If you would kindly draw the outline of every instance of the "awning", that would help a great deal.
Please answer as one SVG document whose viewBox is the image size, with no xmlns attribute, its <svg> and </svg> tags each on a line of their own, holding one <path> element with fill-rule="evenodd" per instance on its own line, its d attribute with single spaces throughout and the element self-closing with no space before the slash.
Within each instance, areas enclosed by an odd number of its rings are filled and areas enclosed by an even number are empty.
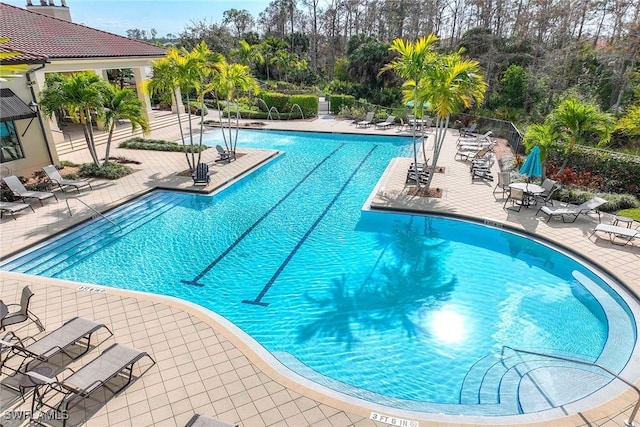
<svg viewBox="0 0 640 427">
<path fill-rule="evenodd" d="M 0 121 L 10 121 L 37 117 L 37 113 L 35 112 L 16 95 L 11 89 L 5 88 L 0 88 Z"/>
</svg>

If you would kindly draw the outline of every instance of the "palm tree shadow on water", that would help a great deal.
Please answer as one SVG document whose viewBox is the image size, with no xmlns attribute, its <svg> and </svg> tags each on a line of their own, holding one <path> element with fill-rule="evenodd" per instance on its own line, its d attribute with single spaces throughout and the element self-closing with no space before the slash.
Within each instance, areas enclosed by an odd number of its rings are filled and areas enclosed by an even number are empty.
<svg viewBox="0 0 640 427">
<path fill-rule="evenodd" d="M 305 295 L 308 301 L 317 307 L 318 314 L 313 320 L 298 329 L 297 343 L 307 342 L 315 337 L 332 337 L 350 350 L 358 341 L 361 333 L 385 333 L 398 329 L 403 330 L 408 340 L 420 335 L 428 337 L 429 332 L 416 321 L 427 311 L 436 309 L 449 299 L 457 284 L 457 277 L 445 271 L 443 260 L 448 251 L 448 242 L 439 238 L 431 228 L 432 218 L 412 217 L 408 222 L 396 222 L 391 235 L 379 233 L 379 239 L 384 240 L 383 250 L 366 279 L 360 283 L 350 280 L 346 273 L 334 279 L 332 288 L 324 296 Z"/>
</svg>

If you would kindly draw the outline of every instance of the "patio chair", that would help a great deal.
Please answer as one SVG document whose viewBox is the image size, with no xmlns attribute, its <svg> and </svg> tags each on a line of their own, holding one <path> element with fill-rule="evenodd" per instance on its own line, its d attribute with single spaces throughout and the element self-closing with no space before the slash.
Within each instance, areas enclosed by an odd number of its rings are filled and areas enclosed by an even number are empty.
<svg viewBox="0 0 640 427">
<path fill-rule="evenodd" d="M 507 171 L 508 172 L 500 172 L 498 175 L 498 181 L 493 191 L 494 198 L 497 199 L 495 195 L 498 191 L 502 192 L 503 199 L 505 195 L 509 192 L 509 185 L 511 182 L 511 173 Z"/>
<path fill-rule="evenodd" d="M 104 387 L 115 395 L 129 385 L 133 377 L 133 366 L 144 357 L 149 358 L 152 363 L 143 373 L 154 365 L 156 361 L 144 351 L 117 343 L 112 345 L 95 358 L 64 379 L 51 378 L 32 372 L 25 373 L 35 380 L 45 384 L 43 391 L 34 396 L 37 408 L 44 407 L 52 409 L 62 414 L 67 414 L 71 408 L 87 399 L 96 391 Z M 124 384 L 116 388 L 107 384 L 112 380 L 118 377 L 126 379 Z M 56 405 L 50 403 L 59 392 L 64 396 Z M 65 416 L 63 422 L 64 427 L 69 416 Z"/>
<path fill-rule="evenodd" d="M 416 172 L 411 170 L 407 171 L 407 175 L 405 183 L 414 184 L 427 184 L 429 179 L 429 175 L 430 175 L 429 171 L 420 171 Z"/>
<path fill-rule="evenodd" d="M 509 193 L 507 198 L 503 206 L 503 209 L 514 209 L 515 211 L 515 206 L 519 206 L 516 211 L 519 212 L 523 206 L 527 206 L 528 202 L 527 197 L 522 189 L 514 188 L 509 188 Z M 506 208 L 507 203 L 511 202 L 512 206 L 511 208 Z"/>
<path fill-rule="evenodd" d="M 597 224 L 595 228 L 591 234 L 590 234 L 589 238 L 595 234 L 597 238 L 598 236 L 595 232 L 602 232 L 608 235 L 610 242 L 613 244 L 624 246 L 629 243 L 636 238 L 640 238 L 640 233 L 639 226 L 634 229 L 623 227 L 607 224 Z M 623 243 L 622 244 L 618 243 L 616 239 L 622 239 Z"/>
<path fill-rule="evenodd" d="M 490 167 L 482 165 L 476 165 L 471 168 L 471 179 L 472 183 L 477 180 L 488 181 L 493 181 L 494 179 L 490 171 Z"/>
<path fill-rule="evenodd" d="M 367 112 L 365 117 L 364 120 L 357 122 L 356 127 L 358 128 L 362 127 L 366 128 L 371 126 L 372 125 L 373 125 L 374 114 L 375 114 L 372 110 L 371 112 Z"/>
<path fill-rule="evenodd" d="M 21 203 L 11 202 L 0 201 L 0 220 L 5 212 L 7 212 L 12 216 L 14 220 L 18 220 L 17 219 L 14 214 L 28 208 L 35 212 L 35 211 L 31 205 L 25 203 Z"/>
<path fill-rule="evenodd" d="M 61 190 L 64 191 L 66 187 L 74 187 L 79 194 L 81 188 L 88 186 L 92 189 L 90 182 L 86 180 L 72 180 L 64 179 L 60 174 L 57 168 L 52 165 L 43 167 L 43 169 L 46 174 L 51 182 L 58 185 Z"/>
<path fill-rule="evenodd" d="M 552 204 L 552 197 L 555 192 L 561 188 L 556 181 L 546 178 L 541 185 L 545 192 L 534 195 L 534 200 L 536 204 L 539 202 L 543 203 L 545 205 Z"/>
<path fill-rule="evenodd" d="M 234 423 L 230 423 L 208 416 L 200 414 L 195 414 L 187 423 L 184 427 L 236 427 L 239 425 Z"/>
<path fill-rule="evenodd" d="M 608 201 L 598 197 L 595 197 L 577 206 L 568 206 L 555 207 L 543 206 L 536 212 L 536 216 L 540 212 L 544 213 L 548 217 L 546 223 L 553 217 L 561 217 L 563 222 L 568 223 L 574 223 L 580 214 L 588 215 L 590 213 L 597 213 L 598 217 L 598 222 L 600 222 L 600 213 L 597 208 Z"/>
<path fill-rule="evenodd" d="M 53 357 L 59 354 L 63 354 L 74 360 L 80 357 L 90 350 L 91 338 L 94 333 L 104 327 L 109 332 L 109 336 L 114 335 L 106 325 L 81 317 L 75 317 L 66 322 L 57 329 L 38 339 L 30 338 L 25 338 L 18 344 L 10 344 L 11 349 L 2 361 L 0 361 L 0 369 L 5 366 L 7 361 L 16 356 L 22 357 L 23 359 L 18 368 L 8 368 L 15 373 L 28 371 L 32 362 L 38 362 L 42 363 L 46 362 Z M 68 351 L 70 347 L 81 342 L 81 340 L 86 340 L 86 348 L 79 354 L 74 356 Z M 28 339 L 33 340 L 33 344 L 25 345 Z"/>
<path fill-rule="evenodd" d="M 219 157 L 214 161 L 217 162 L 230 162 L 232 158 L 231 152 L 230 152 L 226 150 L 220 145 L 216 145 L 216 149 L 218 153 Z"/>
<path fill-rule="evenodd" d="M 0 299 L 0 331 L 4 331 L 7 326 L 18 324 L 30 320 L 34 322 L 41 332 L 45 330 L 45 329 L 38 317 L 29 310 L 29 304 L 31 299 L 34 294 L 27 285 L 22 290 L 20 304 L 11 304 L 5 305 Z M 19 310 L 13 310 L 9 307 L 19 307 Z"/>
<path fill-rule="evenodd" d="M 3 178 L 4 181 L 11 191 L 13 195 L 19 198 L 25 203 L 25 199 L 33 198 L 38 199 L 41 205 L 43 205 L 42 201 L 47 199 L 53 197 L 58 201 L 57 197 L 54 193 L 50 192 L 34 191 L 28 191 L 16 176 L 11 175 Z"/>
<path fill-rule="evenodd" d="M 473 135 L 476 130 L 478 126 L 478 124 L 477 123 L 473 123 L 468 127 L 463 127 L 459 129 L 459 133 L 460 137 L 468 137 L 473 136 Z"/>
<path fill-rule="evenodd" d="M 395 124 L 395 116 L 388 116 L 385 121 L 374 124 L 377 129 L 380 128 L 385 129 Z"/>
<path fill-rule="evenodd" d="M 210 181 L 210 175 L 209 166 L 204 163 L 199 163 L 196 168 L 194 172 L 192 173 L 193 185 L 203 184 L 208 185 Z"/>
</svg>

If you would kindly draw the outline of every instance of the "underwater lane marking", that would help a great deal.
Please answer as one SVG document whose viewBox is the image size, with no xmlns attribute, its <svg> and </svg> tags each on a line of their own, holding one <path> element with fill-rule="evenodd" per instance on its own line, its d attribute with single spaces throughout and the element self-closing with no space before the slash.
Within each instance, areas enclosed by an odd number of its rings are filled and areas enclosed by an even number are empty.
<svg viewBox="0 0 640 427">
<path fill-rule="evenodd" d="M 204 284 L 197 282 L 203 277 L 212 269 L 229 253 L 254 229 L 265 219 L 297 189 L 305 181 L 322 165 L 332 156 L 346 144 L 342 143 L 316 165 L 291 189 L 274 205 L 269 209 L 237 238 L 233 243 L 192 280 L 181 280 L 181 283 L 202 287 Z"/>
<path fill-rule="evenodd" d="M 242 302 L 246 304 L 251 304 L 255 305 L 268 306 L 269 304 L 261 301 L 275 281 L 279 276 L 290 261 L 306 240 L 335 203 L 339 197 L 344 191 L 348 185 L 367 160 L 371 155 L 377 146 L 374 146 L 361 161 L 357 167 L 351 174 L 347 180 L 321 214 L 311 226 L 280 266 L 258 295 L 254 300 L 243 300 Z"/>
</svg>

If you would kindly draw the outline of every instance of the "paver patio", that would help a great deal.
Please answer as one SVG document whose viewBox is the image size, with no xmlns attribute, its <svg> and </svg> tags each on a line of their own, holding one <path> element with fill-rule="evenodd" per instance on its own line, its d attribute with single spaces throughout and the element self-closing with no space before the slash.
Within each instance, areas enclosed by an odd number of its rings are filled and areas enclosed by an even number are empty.
<svg viewBox="0 0 640 427">
<path fill-rule="evenodd" d="M 370 409 L 332 395 L 322 394 L 289 378 L 263 360 L 260 348 L 252 348 L 235 334 L 233 326 L 214 313 L 177 299 L 89 285 L 83 288 L 76 283 L 0 271 L 0 298 L 7 302 L 17 301 L 22 287 L 28 284 L 35 293 L 32 307 L 50 331 L 72 316 L 83 316 L 109 324 L 115 335 L 70 366 L 81 366 L 115 341 L 148 351 L 159 363 L 113 399 L 106 395 L 87 406 L 86 426 L 182 426 L 196 413 L 205 413 L 242 426 L 386 426 L 369 420 Z M 412 197 L 407 194 L 404 182 L 409 159 L 395 159 L 381 181 L 371 204 L 379 208 L 416 210 L 479 219 L 492 225 L 520 229 L 557 243 L 594 262 L 614 275 L 636 295 L 640 295 L 640 247 L 636 246 L 613 246 L 605 239 L 587 238 L 597 222 L 583 217 L 571 225 L 552 220 L 548 224 L 535 217 L 535 209 L 523 209 L 519 212 L 502 210 L 503 200 L 496 200 L 492 193 L 495 182 L 471 182 L 467 164 L 454 160 L 455 136 L 451 133 L 440 157 L 446 172 L 434 176 L 433 185 L 443 189 L 443 197 L 439 199 Z M 142 161 L 134 174 L 116 181 L 93 181 L 94 190 L 67 194 L 103 211 L 156 187 L 191 189 L 191 177 L 175 175 L 187 167 L 183 154 L 116 149 L 112 155 Z M 51 202 L 13 220 L 10 216 L 0 221 L 0 254 L 4 257 L 91 217 L 91 212 L 74 199 L 68 200 L 75 215 L 69 216 L 63 194 L 59 203 Z M 572 426 L 585 425 L 622 426 L 637 398 L 630 389 L 606 403 L 580 414 L 540 424 L 551 426 Z M 269 122 L 266 128 L 330 132 L 410 135 L 396 130 L 358 129 L 350 122 L 321 117 L 313 121 L 291 122 Z M 269 160 L 275 153 L 268 150 L 246 150 L 243 156 L 231 164 L 215 165 L 210 190 Z M 30 396 L 24 404 L 16 393 L 0 388 L 0 414 L 10 410 L 27 410 L 30 404 Z M 456 419 L 456 423 L 448 423 L 449 417 L 434 415 L 423 417 L 419 425 L 474 425 L 476 418 Z M 180 135 L 174 125 L 154 131 L 151 137 L 175 140 Z M 81 162 L 90 160 L 85 150 L 63 155 L 66 160 Z M 15 330 L 20 337 L 38 332 L 32 323 Z M 8 420 L 6 416 L 0 420 L 3 426 L 25 425 L 26 421 Z M 215 157 L 215 150 L 205 150 L 204 160 L 211 163 Z M 75 413 L 70 424 L 83 423 L 85 415 Z M 506 418 L 502 423 L 516 424 L 515 420 Z M 498 177 L 495 164 L 493 176 Z"/>
</svg>

